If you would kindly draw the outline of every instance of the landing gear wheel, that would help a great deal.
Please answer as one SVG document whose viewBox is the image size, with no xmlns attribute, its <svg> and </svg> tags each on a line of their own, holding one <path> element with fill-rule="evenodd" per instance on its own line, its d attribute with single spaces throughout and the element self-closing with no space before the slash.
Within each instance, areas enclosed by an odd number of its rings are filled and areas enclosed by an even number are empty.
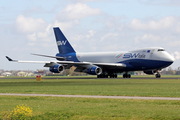
<svg viewBox="0 0 180 120">
<path fill-rule="evenodd" d="M 115 78 L 117 78 L 117 74 L 116 73 Z"/>
<path fill-rule="evenodd" d="M 97 75 L 97 78 L 108 78 L 108 75 L 102 74 L 101 75 Z"/>
<path fill-rule="evenodd" d="M 109 75 L 110 77 L 111 78 L 117 78 L 117 74 L 113 74 Z"/>
<path fill-rule="evenodd" d="M 123 74 L 123 78 L 131 78 L 131 74 Z"/>
<path fill-rule="evenodd" d="M 156 78 L 161 78 L 161 77 L 160 73 L 158 73 L 154 76 L 156 76 Z"/>
</svg>

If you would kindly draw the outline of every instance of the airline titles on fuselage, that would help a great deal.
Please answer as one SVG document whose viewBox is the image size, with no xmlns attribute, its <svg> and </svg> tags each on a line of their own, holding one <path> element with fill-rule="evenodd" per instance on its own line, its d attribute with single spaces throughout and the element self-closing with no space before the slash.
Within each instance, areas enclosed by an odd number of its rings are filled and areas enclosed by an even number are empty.
<svg viewBox="0 0 180 120">
<path fill-rule="evenodd" d="M 135 53 L 124 53 L 126 54 L 121 53 L 115 57 L 117 59 L 121 57 L 122 56 L 124 58 L 141 58 L 141 59 L 146 57 L 146 55 L 145 54 Z"/>
</svg>

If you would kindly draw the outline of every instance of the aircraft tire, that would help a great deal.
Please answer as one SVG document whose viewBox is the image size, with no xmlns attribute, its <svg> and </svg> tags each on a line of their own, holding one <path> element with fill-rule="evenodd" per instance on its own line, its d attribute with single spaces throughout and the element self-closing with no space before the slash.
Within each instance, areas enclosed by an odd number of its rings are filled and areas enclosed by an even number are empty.
<svg viewBox="0 0 180 120">
<path fill-rule="evenodd" d="M 161 78 L 161 76 L 158 72 L 155 76 L 157 78 Z"/>
<path fill-rule="evenodd" d="M 115 78 L 117 78 L 117 74 L 116 73 Z"/>
<path fill-rule="evenodd" d="M 110 78 L 117 78 L 117 74 L 110 74 L 110 76 L 109 74 Z"/>
<path fill-rule="evenodd" d="M 131 78 L 131 74 L 129 74 L 128 73 L 127 78 Z"/>
<path fill-rule="evenodd" d="M 123 74 L 123 78 L 131 78 L 131 74 Z"/>
</svg>

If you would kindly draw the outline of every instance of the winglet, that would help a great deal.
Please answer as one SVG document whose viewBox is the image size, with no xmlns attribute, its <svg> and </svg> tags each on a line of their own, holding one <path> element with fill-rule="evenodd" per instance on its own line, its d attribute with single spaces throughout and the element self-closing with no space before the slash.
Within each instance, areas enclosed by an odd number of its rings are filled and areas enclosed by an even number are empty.
<svg viewBox="0 0 180 120">
<path fill-rule="evenodd" d="M 5 57 L 10 61 L 14 61 L 12 59 L 7 56 Z"/>
<path fill-rule="evenodd" d="M 5 56 L 9 61 L 18 62 L 18 60 L 14 60 L 7 56 Z"/>
</svg>

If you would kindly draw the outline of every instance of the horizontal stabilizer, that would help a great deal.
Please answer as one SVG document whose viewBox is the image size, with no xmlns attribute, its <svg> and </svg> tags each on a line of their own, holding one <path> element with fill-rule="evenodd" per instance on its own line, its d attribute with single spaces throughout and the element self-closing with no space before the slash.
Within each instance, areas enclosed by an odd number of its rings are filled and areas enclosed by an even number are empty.
<svg viewBox="0 0 180 120">
<path fill-rule="evenodd" d="M 59 60 L 64 60 L 67 59 L 63 57 L 51 56 L 46 55 L 36 54 L 30 53 L 33 55 L 40 56 L 44 57 L 55 58 Z"/>
</svg>

